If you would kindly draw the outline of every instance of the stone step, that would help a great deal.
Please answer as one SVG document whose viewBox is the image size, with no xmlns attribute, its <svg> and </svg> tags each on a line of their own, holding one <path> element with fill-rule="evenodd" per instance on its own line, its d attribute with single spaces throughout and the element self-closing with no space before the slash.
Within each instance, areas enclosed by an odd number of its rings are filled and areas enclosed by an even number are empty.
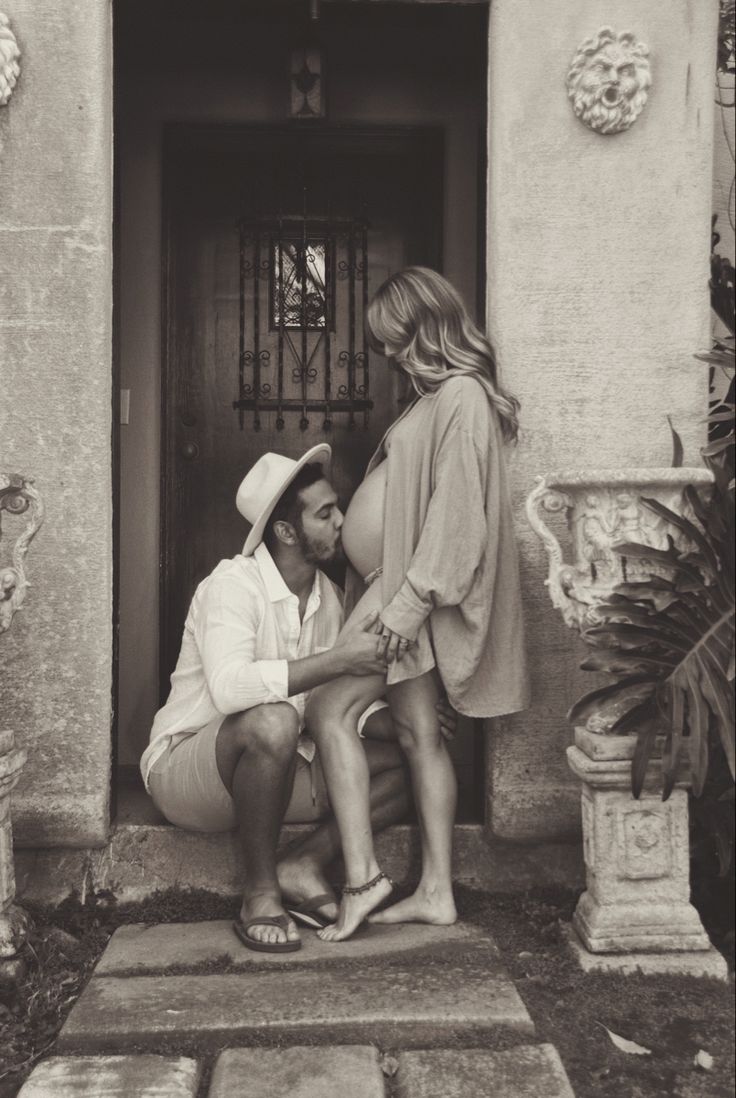
<svg viewBox="0 0 736 1098">
<path fill-rule="evenodd" d="M 193 1059 L 182 1057 L 175 1058 L 152 1055 L 124 1055 L 120 1056 L 89 1056 L 75 1057 L 55 1056 L 37 1065 L 18 1094 L 18 1098 L 196 1098 L 202 1073 L 200 1064 Z"/>
<path fill-rule="evenodd" d="M 377 1050 L 370 1046 L 306 1047 L 274 1049 L 236 1049 L 224 1051 L 216 1061 L 207 1098 L 384 1098 L 385 1086 Z"/>
<path fill-rule="evenodd" d="M 401 1053 L 398 1059 L 396 1098 L 576 1098 L 557 1051 L 551 1044 L 537 1045 L 521 1045 L 505 1051 L 495 1052 L 487 1050 L 432 1050 Z M 232 1098 L 240 1097 L 235 1090 Z"/>
<path fill-rule="evenodd" d="M 95 973 L 63 1026 L 57 1047 L 64 1052 L 116 1052 L 136 1048 L 156 1050 L 163 1044 L 195 1042 L 197 1048 L 219 1049 L 230 1042 L 249 1043 L 268 1041 L 348 1044 L 368 1041 L 395 1048 L 409 1048 L 461 1037 L 475 1043 L 498 1033 L 511 1033 L 517 1040 L 534 1033 L 532 1020 L 502 964 L 494 941 L 475 927 L 461 925 L 450 928 L 407 926 L 365 928 L 348 943 L 328 945 L 308 931 L 302 931 L 303 950 L 287 954 L 255 953 L 242 947 L 226 923 L 221 922 L 122 928 L 115 934 Z M 225 966 L 228 971 L 175 973 L 178 966 Z M 239 971 L 229 971 L 232 961 Z"/>
<path fill-rule="evenodd" d="M 455 1050 L 425 1050 L 400 1053 L 390 1069 L 397 1068 L 393 1084 L 387 1082 L 377 1048 L 366 1046 L 300 1046 L 275 1049 L 247 1048 L 224 1050 L 216 1059 L 206 1098 L 385 1098 L 389 1093 L 405 1098 L 575 1098 L 555 1047 L 523 1045 L 501 1052 L 471 1049 Z M 201 1065 L 192 1059 L 142 1055 L 134 1056 L 111 1056 L 53 1057 L 36 1067 L 17 1098 L 196 1098 L 202 1073 Z"/>
<path fill-rule="evenodd" d="M 109 844 L 99 849 L 41 848 L 16 850 L 15 860 L 18 897 L 22 900 L 58 904 L 75 889 L 80 895 L 89 890 L 110 889 L 119 902 L 136 902 L 163 888 L 198 888 L 233 897 L 242 891 L 242 857 L 235 833 L 210 834 L 190 832 L 164 824 L 119 822 L 112 830 Z M 499 891 L 519 891 L 530 887 L 561 886 L 583 889 L 584 883 L 583 862 L 579 841 L 530 844 L 525 845 L 496 838 L 479 824 L 455 825 L 453 844 L 453 879 Z M 375 837 L 378 862 L 396 881 L 418 880 L 420 864 L 420 845 L 417 827 L 398 824 Z M 282 828 L 282 846 L 304 836 L 312 828 L 301 824 Z"/>
<path fill-rule="evenodd" d="M 500 968 L 499 954 L 493 939 L 473 926 L 460 922 L 448 927 L 418 924 L 376 925 L 362 927 L 349 941 L 341 943 L 325 943 L 312 931 L 301 927 L 302 949 L 297 953 L 275 953 L 255 952 L 245 948 L 233 931 L 231 920 L 212 920 L 194 923 L 132 924 L 118 928 L 112 936 L 95 969 L 95 976 L 165 974 L 182 966 L 211 966 L 217 962 L 241 968 L 305 965 L 318 964 L 322 967 L 329 964 L 368 959 L 387 959 L 400 953 L 417 960 L 423 957 L 430 964 L 434 955 L 452 946 L 462 946 L 478 955 L 483 964 L 492 964 L 494 971 Z"/>
</svg>

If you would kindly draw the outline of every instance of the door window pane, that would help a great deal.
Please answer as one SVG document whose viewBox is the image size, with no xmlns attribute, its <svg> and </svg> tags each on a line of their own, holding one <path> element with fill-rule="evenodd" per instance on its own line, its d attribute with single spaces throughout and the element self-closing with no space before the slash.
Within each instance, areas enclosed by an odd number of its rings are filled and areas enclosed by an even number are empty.
<svg viewBox="0 0 736 1098">
<path fill-rule="evenodd" d="M 326 328 L 328 321 L 325 285 L 325 273 L 327 258 L 326 242 L 322 240 L 300 241 L 284 239 L 272 241 L 271 320 L 272 329 L 278 328 L 282 320 L 281 313 L 283 307 L 283 324 L 285 328 L 320 330 Z"/>
</svg>

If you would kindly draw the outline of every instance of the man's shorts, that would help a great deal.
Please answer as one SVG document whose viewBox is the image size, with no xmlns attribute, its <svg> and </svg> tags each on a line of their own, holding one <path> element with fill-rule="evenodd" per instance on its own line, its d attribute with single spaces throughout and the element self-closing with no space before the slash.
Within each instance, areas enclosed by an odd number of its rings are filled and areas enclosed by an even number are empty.
<svg viewBox="0 0 736 1098">
<path fill-rule="evenodd" d="M 234 803 L 219 773 L 215 751 L 217 735 L 224 718 L 219 716 L 202 729 L 168 747 L 149 772 L 149 792 L 156 806 L 169 822 L 185 829 L 204 832 L 232 831 L 237 825 Z M 284 823 L 310 823 L 322 819 L 331 812 L 323 772 L 317 753 L 311 764 L 299 753 L 292 794 L 284 819 Z M 361 716 L 359 727 L 360 735 L 367 719 L 373 712 L 385 707 L 385 702 L 375 702 Z"/>
</svg>

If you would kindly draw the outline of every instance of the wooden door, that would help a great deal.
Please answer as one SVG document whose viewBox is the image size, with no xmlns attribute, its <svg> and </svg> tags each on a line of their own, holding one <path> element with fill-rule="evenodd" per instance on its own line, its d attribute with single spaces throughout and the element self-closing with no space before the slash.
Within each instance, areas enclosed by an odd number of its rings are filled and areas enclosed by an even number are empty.
<svg viewBox="0 0 736 1098">
<path fill-rule="evenodd" d="M 179 649 L 184 618 L 194 589 L 219 561 L 240 551 L 248 528 L 234 507 L 237 485 L 260 454 L 272 450 L 296 457 L 321 440 L 333 446 L 332 480 L 344 503 L 349 500 L 380 437 L 401 408 L 402 391 L 384 359 L 364 349 L 362 318 L 366 300 L 390 273 L 412 262 L 442 269 L 442 135 L 434 129 L 267 128 L 213 127 L 170 127 L 164 143 L 164 355 L 162 413 L 161 690 L 163 699 Z M 324 301 L 307 285 L 303 270 L 306 257 L 321 264 Z M 287 278 L 299 265 L 292 291 L 290 299 L 283 291 Z"/>
</svg>

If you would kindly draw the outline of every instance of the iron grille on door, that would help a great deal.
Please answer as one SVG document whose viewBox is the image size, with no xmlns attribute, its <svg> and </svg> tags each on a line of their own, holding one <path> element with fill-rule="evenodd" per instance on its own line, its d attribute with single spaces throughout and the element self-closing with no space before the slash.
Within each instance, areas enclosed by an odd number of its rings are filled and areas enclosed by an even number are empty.
<svg viewBox="0 0 736 1098">
<path fill-rule="evenodd" d="M 301 430 L 309 428 L 308 412 L 321 413 L 323 430 L 330 431 L 334 413 L 347 413 L 349 427 L 355 427 L 357 413 L 361 413 L 365 424 L 373 404 L 369 397 L 369 356 L 364 327 L 368 293 L 367 241 L 368 225 L 365 219 L 264 217 L 240 222 L 239 394 L 234 403 L 242 430 L 246 411 L 253 411 L 253 428 L 260 429 L 262 412 L 276 412 L 276 429 L 283 429 L 285 412 L 299 412 Z"/>
</svg>

